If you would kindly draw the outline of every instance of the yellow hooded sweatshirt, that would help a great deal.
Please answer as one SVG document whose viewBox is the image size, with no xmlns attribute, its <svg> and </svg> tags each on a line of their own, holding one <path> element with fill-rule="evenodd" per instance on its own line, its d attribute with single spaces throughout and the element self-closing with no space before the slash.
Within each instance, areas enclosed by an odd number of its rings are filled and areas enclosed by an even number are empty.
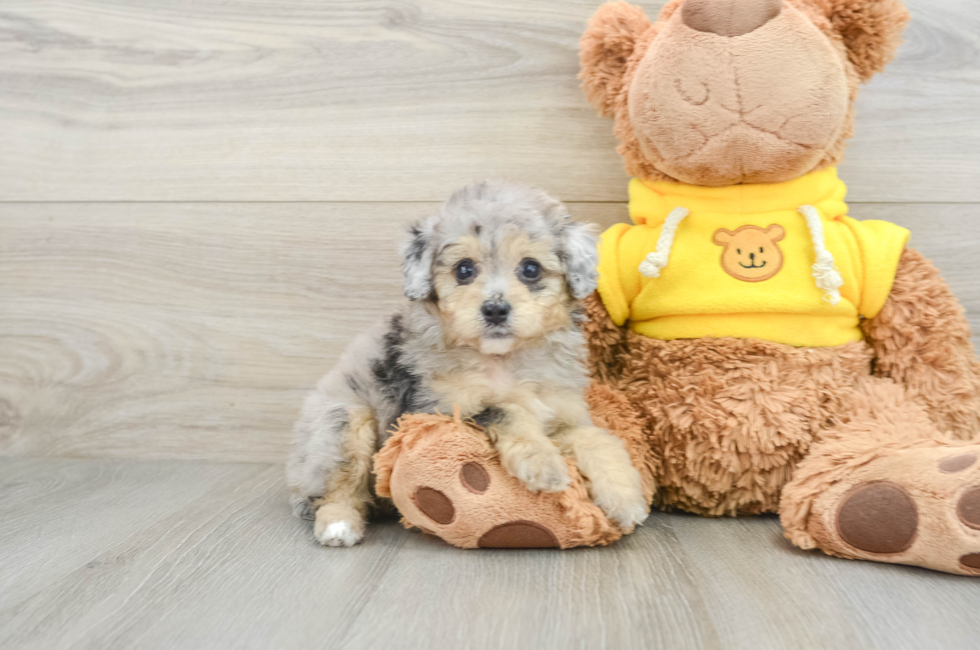
<svg viewBox="0 0 980 650">
<path fill-rule="evenodd" d="M 846 187 L 832 167 L 783 183 L 742 185 L 714 188 L 671 182 L 645 182 L 634 178 L 629 185 L 629 213 L 635 225 L 617 224 L 601 235 L 599 293 L 613 321 L 644 335 L 661 340 L 709 337 L 755 338 L 797 346 L 818 347 L 836 346 L 863 339 L 858 320 L 877 316 L 890 292 L 900 256 L 909 238 L 908 230 L 884 221 L 857 221 L 847 216 Z"/>
</svg>

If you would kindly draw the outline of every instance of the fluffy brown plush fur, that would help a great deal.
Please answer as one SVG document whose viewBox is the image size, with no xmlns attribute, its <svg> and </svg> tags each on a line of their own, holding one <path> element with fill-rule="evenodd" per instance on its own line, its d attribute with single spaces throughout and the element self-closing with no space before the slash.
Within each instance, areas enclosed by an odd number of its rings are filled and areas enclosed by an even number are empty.
<svg viewBox="0 0 980 650">
<path fill-rule="evenodd" d="M 963 309 L 935 267 L 917 251 L 906 249 L 888 301 L 878 317 L 863 322 L 863 329 L 874 350 L 874 376 L 890 378 L 903 385 L 908 396 L 924 406 L 931 420 L 939 429 L 958 439 L 971 439 L 980 434 L 980 366 L 973 351 L 970 328 Z"/>
<path fill-rule="evenodd" d="M 781 487 L 788 481 L 796 464 L 806 455 L 820 429 L 841 407 L 841 397 L 851 389 L 859 376 L 870 372 L 872 353 L 866 344 L 859 342 L 839 348 L 804 349 L 753 339 L 707 339 L 660 341 L 624 330 L 624 343 L 612 354 L 596 337 L 591 339 L 594 365 L 606 367 L 597 370 L 626 400 L 643 413 L 649 445 L 663 467 L 655 479 L 660 486 L 654 504 L 709 515 L 751 514 L 777 511 Z M 603 322 L 615 329 L 599 300 L 589 300 L 590 317 L 594 327 Z M 599 360 L 605 357 L 613 362 L 608 365 Z"/>
<path fill-rule="evenodd" d="M 678 508 L 705 515 L 780 513 L 788 540 L 805 549 L 817 547 L 837 556 L 913 564 L 968 575 L 979 574 L 980 535 L 976 528 L 959 521 L 955 515 L 968 488 L 980 482 L 980 461 L 954 473 L 939 470 L 944 459 L 980 455 L 977 391 L 978 369 L 964 312 L 933 265 L 914 249 L 904 251 L 892 293 L 879 316 L 863 323 L 869 340 L 834 348 L 798 348 L 753 339 L 652 340 L 614 325 L 597 295 L 586 300 L 592 372 L 599 385 L 590 390 L 605 392 L 601 409 L 626 411 L 647 437 L 649 461 L 633 451 L 634 462 L 660 486 L 653 503 L 664 509 Z M 909 495 L 917 510 L 912 545 L 900 552 L 881 554 L 862 550 L 844 541 L 835 522 L 842 499 L 855 486 L 886 481 Z M 630 421 L 619 422 L 618 434 L 635 440 Z M 881 525 L 871 516 L 869 525 Z"/>
</svg>

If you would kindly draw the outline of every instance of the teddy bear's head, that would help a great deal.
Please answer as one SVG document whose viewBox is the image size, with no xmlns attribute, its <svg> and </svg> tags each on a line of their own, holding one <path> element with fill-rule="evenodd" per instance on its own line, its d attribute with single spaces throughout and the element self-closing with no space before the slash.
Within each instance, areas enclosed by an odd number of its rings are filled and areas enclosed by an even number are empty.
<svg viewBox="0 0 980 650">
<path fill-rule="evenodd" d="M 623 2 L 606 3 L 594 15 L 581 41 L 581 78 L 588 98 L 602 114 L 613 118 L 628 173 L 649 180 L 673 180 L 709 186 L 785 181 L 839 162 L 853 127 L 853 105 L 858 85 L 880 71 L 893 55 L 909 15 L 899 0 L 671 0 L 652 24 L 640 8 Z"/>
</svg>

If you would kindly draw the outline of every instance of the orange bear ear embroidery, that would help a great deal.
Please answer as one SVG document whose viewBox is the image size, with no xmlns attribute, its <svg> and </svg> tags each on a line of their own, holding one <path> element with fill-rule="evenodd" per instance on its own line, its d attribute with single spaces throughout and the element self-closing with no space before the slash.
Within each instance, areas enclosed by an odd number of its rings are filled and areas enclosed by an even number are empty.
<svg viewBox="0 0 980 650">
<path fill-rule="evenodd" d="M 721 258 L 721 265 L 724 271 L 736 279 L 749 282 L 760 282 L 771 278 L 779 272 L 783 264 L 783 254 L 777 243 L 785 238 L 785 229 L 776 223 L 764 229 L 750 225 L 742 226 L 733 232 L 723 228 L 716 230 L 712 238 L 713 243 L 723 247 Z"/>
</svg>

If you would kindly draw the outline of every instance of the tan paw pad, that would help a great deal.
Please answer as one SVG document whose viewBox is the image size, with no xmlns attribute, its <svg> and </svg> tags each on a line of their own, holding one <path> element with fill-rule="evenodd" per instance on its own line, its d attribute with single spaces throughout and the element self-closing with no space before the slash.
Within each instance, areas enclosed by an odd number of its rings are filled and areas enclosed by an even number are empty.
<svg viewBox="0 0 980 650">
<path fill-rule="evenodd" d="M 482 548 L 559 548 L 560 544 L 554 533 L 546 527 L 536 522 L 523 520 L 509 522 L 495 526 L 481 536 L 477 545 Z"/>
<path fill-rule="evenodd" d="M 490 484 L 490 477 L 488 473 L 481 464 L 474 462 L 467 462 L 461 467 L 460 474 L 460 480 L 464 487 L 475 494 L 481 494 L 487 491 Z"/>
<path fill-rule="evenodd" d="M 974 486 L 966 490 L 961 496 L 957 504 L 957 513 L 962 523 L 970 528 L 980 530 L 980 486 Z"/>
<path fill-rule="evenodd" d="M 940 461 L 939 468 L 941 472 L 949 474 L 961 472 L 971 467 L 977 461 L 977 455 L 973 453 L 965 453 L 947 457 Z"/>
<path fill-rule="evenodd" d="M 856 549 L 875 554 L 895 554 L 906 550 L 912 545 L 918 526 L 918 514 L 914 503 L 904 488 L 890 482 L 880 481 L 858 485 L 845 495 L 837 512 L 837 529 L 840 536 L 845 542 Z"/>
<path fill-rule="evenodd" d="M 960 557 L 959 561 L 962 566 L 974 570 L 980 570 L 980 553 L 970 553 Z"/>
<path fill-rule="evenodd" d="M 455 509 L 451 500 L 442 491 L 427 487 L 421 487 L 416 490 L 413 499 L 416 505 L 421 512 L 429 518 L 437 523 L 445 525 L 451 523 L 455 517 Z"/>
</svg>

